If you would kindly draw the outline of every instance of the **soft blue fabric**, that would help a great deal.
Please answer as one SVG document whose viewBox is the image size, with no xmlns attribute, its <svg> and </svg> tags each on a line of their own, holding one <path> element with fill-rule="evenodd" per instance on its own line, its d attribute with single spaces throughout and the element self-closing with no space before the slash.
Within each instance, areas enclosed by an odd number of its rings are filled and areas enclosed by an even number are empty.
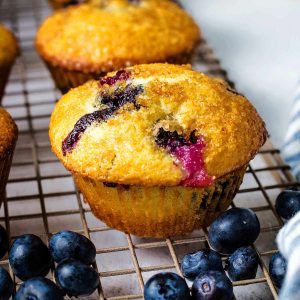
<svg viewBox="0 0 300 300">
<path fill-rule="evenodd" d="M 284 144 L 282 150 L 282 155 L 285 161 L 291 166 L 293 173 L 298 180 L 300 180 L 300 82 L 299 80 L 297 90 L 295 98 L 292 107 L 288 129 L 286 135 Z"/>
</svg>

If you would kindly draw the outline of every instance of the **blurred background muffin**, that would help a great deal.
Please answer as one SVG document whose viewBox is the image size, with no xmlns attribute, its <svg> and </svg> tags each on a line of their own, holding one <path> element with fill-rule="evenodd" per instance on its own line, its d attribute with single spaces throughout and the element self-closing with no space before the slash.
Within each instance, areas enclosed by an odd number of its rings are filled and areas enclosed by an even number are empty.
<svg viewBox="0 0 300 300">
<path fill-rule="evenodd" d="M 9 114 L 6 110 L 0 107 L 0 206 L 3 201 L 5 193 L 5 189 L 8 178 L 11 165 L 16 142 L 17 141 L 18 131 L 17 127 L 15 123 Z"/>
<path fill-rule="evenodd" d="M 0 104 L 4 93 L 5 87 L 5 86 L 9 76 L 11 68 L 18 54 L 18 44 L 16 39 L 12 33 L 10 31 L 0 24 Z"/>
<path fill-rule="evenodd" d="M 95 215 L 110 226 L 126 232 L 142 236 L 164 237 L 184 234 L 207 225 L 229 206 L 241 183 L 244 173 L 249 162 L 266 140 L 266 130 L 263 122 L 249 101 L 222 83 L 203 74 L 192 70 L 188 67 L 164 64 L 139 65 L 110 74 L 99 81 L 91 81 L 69 92 L 60 99 L 51 117 L 49 133 L 52 149 L 67 169 L 72 172 L 80 189 Z"/>
<path fill-rule="evenodd" d="M 39 53 L 47 65 L 58 87 L 63 93 L 81 84 L 90 79 L 102 76 L 108 72 L 132 65 L 143 63 L 159 62 L 186 63 L 190 61 L 194 49 L 200 38 L 200 31 L 192 18 L 175 3 L 165 0 L 107 0 L 97 4 L 83 4 L 58 11 L 44 22 L 38 31 L 36 38 L 36 46 Z"/>
</svg>

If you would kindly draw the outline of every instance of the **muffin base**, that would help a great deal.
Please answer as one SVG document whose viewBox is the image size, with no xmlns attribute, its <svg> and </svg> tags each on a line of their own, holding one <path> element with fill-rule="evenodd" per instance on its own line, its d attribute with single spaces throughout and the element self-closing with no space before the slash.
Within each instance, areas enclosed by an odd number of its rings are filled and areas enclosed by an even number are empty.
<svg viewBox="0 0 300 300">
<path fill-rule="evenodd" d="M 109 72 L 114 70 L 109 70 L 106 72 L 85 72 L 74 70 L 70 70 L 66 68 L 52 65 L 50 62 L 44 60 L 45 63 L 54 81 L 57 88 L 64 94 L 68 92 L 71 89 L 83 84 L 87 81 L 93 79 L 98 79 L 104 76 Z M 193 51 L 188 53 L 182 53 L 178 55 L 167 58 L 166 62 L 174 64 L 184 64 L 191 63 L 193 54 Z"/>
<path fill-rule="evenodd" d="M 5 198 L 6 188 L 6 186 L 8 179 L 11 166 L 13 157 L 13 154 L 15 146 L 14 146 L 8 154 L 0 159 L 0 179 L 1 177 L 0 184 L 0 206 L 1 206 Z"/>
<path fill-rule="evenodd" d="M 143 237 L 155 237 L 159 238 L 186 234 L 203 227 L 210 225 L 212 221 L 228 208 L 238 190 L 243 178 L 247 166 L 246 166 L 217 180 L 212 186 L 205 188 L 192 188 L 181 186 L 166 186 L 150 187 L 115 185 L 113 183 L 111 188 L 107 184 L 74 174 L 74 177 L 79 188 L 90 206 L 92 211 L 96 217 L 103 221 L 109 226 L 124 232 Z"/>
<path fill-rule="evenodd" d="M 69 90 L 83 84 L 89 80 L 93 79 L 97 79 L 105 75 L 107 73 L 86 73 L 78 71 L 72 71 L 61 67 L 53 66 L 49 63 L 45 62 L 48 69 L 54 81 L 56 86 L 61 92 L 63 94 L 67 93 Z"/>
<path fill-rule="evenodd" d="M 11 68 L 11 66 L 1 66 L 0 69 L 0 75 L 1 73 L 0 80 L 0 104 L 2 103 L 2 99 L 4 94 L 6 84 L 8 80 L 10 74 Z"/>
</svg>

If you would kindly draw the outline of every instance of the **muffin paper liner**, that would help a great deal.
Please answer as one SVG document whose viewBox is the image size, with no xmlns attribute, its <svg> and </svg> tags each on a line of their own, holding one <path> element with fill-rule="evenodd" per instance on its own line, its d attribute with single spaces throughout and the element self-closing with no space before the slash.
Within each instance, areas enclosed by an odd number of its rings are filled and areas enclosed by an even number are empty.
<svg viewBox="0 0 300 300">
<path fill-rule="evenodd" d="M 0 158 L 0 179 L 1 177 L 0 184 L 0 204 L 1 206 L 5 198 L 6 186 L 8 179 L 11 166 L 12 162 L 15 145 L 13 145 L 12 149 L 4 156 Z"/>
<path fill-rule="evenodd" d="M 104 74 L 86 73 L 78 71 L 71 71 L 61 67 L 53 66 L 49 63 L 45 62 L 51 74 L 57 88 L 64 94 L 67 92 L 72 88 L 76 87 L 83 84 L 87 81 L 92 79 L 96 79 L 106 74 Z"/>
<path fill-rule="evenodd" d="M 166 237 L 186 234 L 203 227 L 210 225 L 210 223 L 228 208 L 238 190 L 243 178 L 247 166 L 246 166 L 225 176 L 215 181 L 213 185 L 205 188 L 192 188 L 181 186 L 159 186 L 155 187 L 129 186 L 108 184 L 75 174 L 74 177 L 78 186 L 85 198 L 95 216 L 104 222 L 109 226 L 124 232 L 144 237 Z"/>
<path fill-rule="evenodd" d="M 1 73 L 0 80 L 0 104 L 1 104 L 5 89 L 6 84 L 8 80 L 11 68 L 11 66 L 1 66 L 0 69 L 0 75 Z"/>
</svg>

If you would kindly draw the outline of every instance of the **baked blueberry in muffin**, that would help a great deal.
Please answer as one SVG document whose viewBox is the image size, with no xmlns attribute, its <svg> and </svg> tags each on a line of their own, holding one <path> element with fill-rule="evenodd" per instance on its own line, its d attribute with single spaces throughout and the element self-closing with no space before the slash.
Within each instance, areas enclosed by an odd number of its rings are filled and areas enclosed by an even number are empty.
<svg viewBox="0 0 300 300">
<path fill-rule="evenodd" d="M 189 66 L 180 66 L 165 64 L 136 65 L 111 74 L 97 81 L 91 81 L 67 93 L 57 104 L 51 117 L 50 128 L 50 138 L 53 150 L 62 162 L 73 174 L 78 185 L 95 215 L 112 227 L 141 236 L 167 236 L 187 233 L 196 228 L 207 225 L 228 207 L 237 191 L 249 162 L 266 139 L 266 130 L 263 122 L 250 102 L 242 96 L 227 90 L 226 85 L 201 73 L 191 70 Z"/>
</svg>

